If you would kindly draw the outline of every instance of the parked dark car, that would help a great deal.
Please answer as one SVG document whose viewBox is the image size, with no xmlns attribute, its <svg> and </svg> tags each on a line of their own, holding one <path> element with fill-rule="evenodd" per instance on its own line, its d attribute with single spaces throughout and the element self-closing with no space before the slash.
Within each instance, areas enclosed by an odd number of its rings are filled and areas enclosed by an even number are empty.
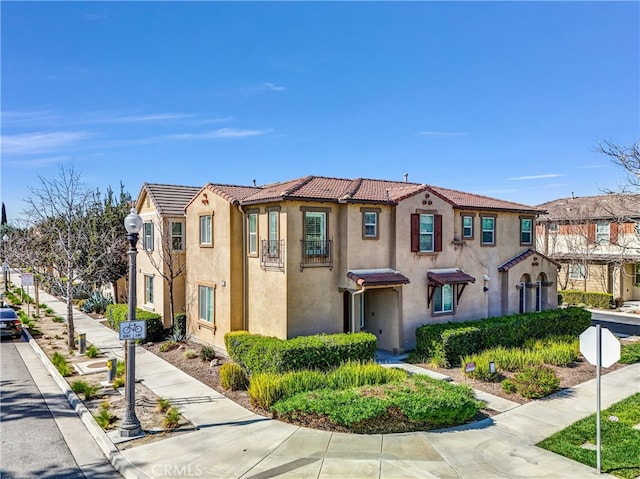
<svg viewBox="0 0 640 479">
<path fill-rule="evenodd" d="M 14 310 L 10 308 L 2 307 L 0 310 L 0 335 L 2 338 L 7 337 L 20 338 L 22 334 L 22 325 L 20 320 Z"/>
</svg>

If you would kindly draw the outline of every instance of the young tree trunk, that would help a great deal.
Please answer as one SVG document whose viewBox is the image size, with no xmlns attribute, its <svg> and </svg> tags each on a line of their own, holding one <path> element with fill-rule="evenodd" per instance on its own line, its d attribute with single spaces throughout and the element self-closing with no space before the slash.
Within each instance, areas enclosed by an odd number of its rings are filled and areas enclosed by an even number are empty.
<svg viewBox="0 0 640 479">
<path fill-rule="evenodd" d="M 75 340 L 75 332 L 73 314 L 73 294 L 71 276 L 71 271 L 68 271 L 67 280 L 66 290 L 67 302 L 67 311 L 68 333 L 68 347 L 71 351 L 76 349 Z"/>
</svg>

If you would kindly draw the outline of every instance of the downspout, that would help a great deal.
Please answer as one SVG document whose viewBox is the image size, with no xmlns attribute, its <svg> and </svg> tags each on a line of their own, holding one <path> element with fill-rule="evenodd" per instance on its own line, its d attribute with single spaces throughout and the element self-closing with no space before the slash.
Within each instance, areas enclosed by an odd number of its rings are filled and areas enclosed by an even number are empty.
<svg viewBox="0 0 640 479">
<path fill-rule="evenodd" d="M 362 286 L 362 289 L 352 292 L 350 290 L 351 298 L 351 320 L 352 332 L 356 332 L 355 323 L 356 325 L 355 310 L 355 296 L 358 295 L 363 294 L 366 290 L 365 286 Z"/>
<path fill-rule="evenodd" d="M 246 214 L 241 204 L 237 204 L 238 208 L 242 215 L 242 285 L 243 307 L 243 311 L 242 324 L 243 330 L 247 330 L 247 290 L 248 292 L 247 283 L 247 265 L 246 242 Z"/>
</svg>

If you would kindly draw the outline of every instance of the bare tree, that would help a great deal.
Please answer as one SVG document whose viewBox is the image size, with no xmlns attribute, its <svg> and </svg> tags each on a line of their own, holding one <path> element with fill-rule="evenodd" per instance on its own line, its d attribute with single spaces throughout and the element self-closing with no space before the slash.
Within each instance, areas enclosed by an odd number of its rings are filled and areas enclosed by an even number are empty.
<svg viewBox="0 0 640 479">
<path fill-rule="evenodd" d="M 151 264 L 167 284 L 169 296 L 169 301 L 171 321 L 171 325 L 175 328 L 175 314 L 174 293 L 177 278 L 182 277 L 186 270 L 186 261 L 184 255 L 184 231 L 180 230 L 180 234 L 172 230 L 177 225 L 181 225 L 180 228 L 184 228 L 184 223 L 161 217 L 157 214 L 157 221 L 153 222 L 155 231 L 157 232 L 160 240 L 158 254 L 153 251 L 145 250 Z"/>
<path fill-rule="evenodd" d="M 636 142 L 629 146 L 621 146 L 611 141 L 603 141 L 596 147 L 596 151 L 610 158 L 613 163 L 626 171 L 628 175 L 628 185 L 622 187 L 622 192 L 628 192 L 630 188 L 636 191 L 640 190 L 640 142 Z"/>
<path fill-rule="evenodd" d="M 71 166 L 61 166 L 57 177 L 51 180 L 38 176 L 40 184 L 37 188 L 29 188 L 30 195 L 25 201 L 28 205 L 25 215 L 30 226 L 25 232 L 24 236 L 16 241 L 14 252 L 21 252 L 20 262 L 33 270 L 50 278 L 64 294 L 67 306 L 68 342 L 69 349 L 75 349 L 75 335 L 73 313 L 74 283 L 78 281 L 86 281 L 88 274 L 95 269 L 95 265 L 106 255 L 117 254 L 122 244 L 116 240 L 124 235 L 122 223 L 100 233 L 100 246 L 96 246 L 95 230 L 92 226 L 96 213 L 100 208 L 99 196 L 96 191 L 89 189 L 82 181 L 81 175 Z"/>
</svg>

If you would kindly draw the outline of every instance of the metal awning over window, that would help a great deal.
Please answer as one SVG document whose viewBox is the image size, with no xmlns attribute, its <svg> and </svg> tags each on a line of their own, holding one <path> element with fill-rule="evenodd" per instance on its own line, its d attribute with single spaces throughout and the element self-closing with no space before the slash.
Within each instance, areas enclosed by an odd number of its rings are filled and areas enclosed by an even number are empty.
<svg viewBox="0 0 640 479">
<path fill-rule="evenodd" d="M 389 269 L 374 269 L 370 270 L 352 270 L 347 273 L 347 277 L 355 282 L 360 286 L 364 287 L 387 286 L 406 284 L 410 283 L 410 281 L 407 277 L 396 271 Z"/>
<path fill-rule="evenodd" d="M 458 303 L 467 284 L 471 283 L 475 283 L 475 278 L 465 273 L 461 269 L 453 268 L 448 269 L 432 270 L 427 272 L 428 286 L 428 305 L 430 305 L 436 288 L 441 287 L 448 284 L 452 285 L 455 292 L 455 301 Z"/>
</svg>

